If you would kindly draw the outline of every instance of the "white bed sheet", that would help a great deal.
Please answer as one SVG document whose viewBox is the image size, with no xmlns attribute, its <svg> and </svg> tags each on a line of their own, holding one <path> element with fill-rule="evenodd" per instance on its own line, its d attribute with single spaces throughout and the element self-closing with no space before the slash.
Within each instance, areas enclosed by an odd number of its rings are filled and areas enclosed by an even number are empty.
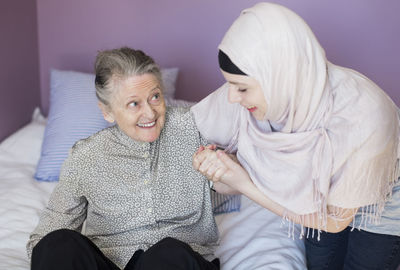
<svg viewBox="0 0 400 270">
<path fill-rule="evenodd" d="M 20 133 L 17 141 L 9 140 L 5 143 L 0 144 L 0 269 L 25 270 L 29 269 L 29 264 L 26 253 L 25 246 L 30 233 L 37 224 L 40 211 L 44 208 L 50 195 L 56 184 L 52 182 L 39 182 L 34 180 L 33 176 L 40 153 L 38 143 L 43 135 L 44 123 L 34 123 L 34 129 L 31 122 L 28 136 Z M 273 214 L 260 207 L 243 196 L 241 211 L 217 216 L 217 221 L 220 231 L 221 238 L 219 247 L 216 254 L 221 260 L 223 270 L 239 269 L 282 269 L 286 270 L 295 269 L 306 269 L 303 242 L 298 239 L 293 240 L 287 236 L 287 227 L 281 227 L 281 219 Z M 31 150 L 26 150 L 24 154 L 20 152 L 12 152 L 12 143 L 17 147 L 22 145 L 31 145 Z M 296 231 L 294 235 L 299 235 Z"/>
<path fill-rule="evenodd" d="M 56 183 L 50 183 L 38 182 L 33 179 L 35 165 L 25 163 L 9 162 L 5 161 L 4 158 L 0 158 L 0 253 L 0 269 L 24 270 L 29 269 L 29 265 L 25 248 L 30 232 L 34 229 L 37 224 L 39 214 L 46 204 L 50 194 Z"/>
<path fill-rule="evenodd" d="M 266 210 L 244 196 L 242 196 L 242 203 L 240 212 L 236 212 L 217 216 L 217 222 L 219 227 L 221 240 L 220 245 L 216 252 L 216 256 L 220 258 L 223 270 L 273 269 L 277 270 L 306 269 L 305 251 L 304 242 L 297 238 L 293 239 L 288 236 L 288 230 L 287 225 L 282 225 L 282 218 Z M 300 235 L 300 226 L 295 227 L 294 235 Z"/>
</svg>

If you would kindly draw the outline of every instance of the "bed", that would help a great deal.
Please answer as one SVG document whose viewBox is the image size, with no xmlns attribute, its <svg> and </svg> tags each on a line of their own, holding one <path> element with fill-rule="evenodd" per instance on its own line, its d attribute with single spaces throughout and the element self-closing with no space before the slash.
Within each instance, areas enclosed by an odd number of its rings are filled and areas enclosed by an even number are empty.
<svg viewBox="0 0 400 270">
<path fill-rule="evenodd" d="M 54 88 L 60 87 L 64 89 L 70 81 L 70 75 L 65 81 L 56 79 L 53 71 L 52 75 L 51 100 L 49 118 L 44 118 L 38 108 L 34 111 L 31 122 L 0 143 L 0 269 L 24 270 L 29 269 L 29 263 L 26 253 L 25 246 L 30 233 L 37 225 L 39 214 L 46 204 L 50 194 L 57 183 L 56 181 L 38 181 L 38 168 L 43 157 L 44 148 L 49 144 L 46 139 L 54 116 L 58 121 L 60 116 L 55 116 L 51 109 L 56 102 Z M 216 219 L 220 233 L 220 244 L 216 252 L 221 261 L 222 268 L 227 270 L 234 269 L 305 269 L 304 242 L 300 239 L 288 237 L 288 229 L 281 219 L 242 196 L 240 211 L 217 215 Z M 168 97 L 170 105 L 188 106 L 188 102 L 176 100 L 172 97 Z M 63 126 L 68 125 L 67 121 L 62 121 Z M 300 230 L 296 226 L 294 230 Z M 293 235 L 299 235 L 298 231 Z M 174 84 L 173 80 L 170 86 Z"/>
</svg>

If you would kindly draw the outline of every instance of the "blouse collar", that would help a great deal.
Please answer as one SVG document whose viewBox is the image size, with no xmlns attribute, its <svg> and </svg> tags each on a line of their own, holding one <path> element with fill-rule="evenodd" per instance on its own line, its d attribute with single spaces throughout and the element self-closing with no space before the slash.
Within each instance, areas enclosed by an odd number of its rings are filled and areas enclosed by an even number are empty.
<svg viewBox="0 0 400 270">
<path fill-rule="evenodd" d="M 117 140 L 116 143 L 122 144 L 130 153 L 145 157 L 149 155 L 151 145 L 153 143 L 140 141 L 135 140 L 130 137 L 124 132 L 122 131 L 118 125 L 114 125 L 112 129 L 112 132 L 115 136 Z"/>
</svg>

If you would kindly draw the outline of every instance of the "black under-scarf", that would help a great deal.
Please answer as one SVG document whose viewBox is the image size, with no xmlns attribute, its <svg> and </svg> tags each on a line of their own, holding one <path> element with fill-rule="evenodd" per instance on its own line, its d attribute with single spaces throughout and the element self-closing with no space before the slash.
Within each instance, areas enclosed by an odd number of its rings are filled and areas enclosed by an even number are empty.
<svg viewBox="0 0 400 270">
<path fill-rule="evenodd" d="M 220 68 L 224 71 L 231 74 L 243 75 L 247 75 L 237 67 L 223 51 L 219 50 L 218 56 L 219 64 Z"/>
</svg>

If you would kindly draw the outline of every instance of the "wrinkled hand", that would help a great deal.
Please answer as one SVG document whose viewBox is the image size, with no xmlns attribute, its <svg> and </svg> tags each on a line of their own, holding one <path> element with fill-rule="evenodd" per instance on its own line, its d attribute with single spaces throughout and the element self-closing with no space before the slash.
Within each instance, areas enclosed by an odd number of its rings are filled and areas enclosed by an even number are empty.
<svg viewBox="0 0 400 270">
<path fill-rule="evenodd" d="M 205 147 L 201 146 L 198 150 L 193 156 L 193 164 L 194 168 L 204 175 L 210 180 L 214 182 L 220 181 L 225 184 L 236 190 L 240 191 L 242 185 L 247 182 L 252 182 L 247 172 L 240 164 L 234 155 L 227 154 L 220 150 L 215 151 L 216 148 L 215 145 L 210 145 Z"/>
<path fill-rule="evenodd" d="M 218 158 L 217 153 L 215 145 L 209 145 L 205 147 L 201 146 L 198 150 L 193 157 L 193 164 L 194 168 L 204 175 L 210 180 L 216 182 L 220 181 L 221 176 L 224 174 L 227 168 Z"/>
</svg>

